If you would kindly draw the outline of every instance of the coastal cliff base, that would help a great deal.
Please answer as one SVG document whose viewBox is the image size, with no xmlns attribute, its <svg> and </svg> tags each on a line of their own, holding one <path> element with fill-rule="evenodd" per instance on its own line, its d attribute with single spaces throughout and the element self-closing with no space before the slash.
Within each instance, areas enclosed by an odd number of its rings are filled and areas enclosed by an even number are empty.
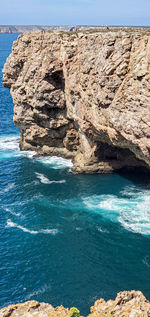
<svg viewBox="0 0 150 317">
<path fill-rule="evenodd" d="M 143 294 L 139 291 L 126 291 L 118 293 L 118 294 L 115 300 L 110 300 L 106 302 L 104 299 L 97 300 L 94 305 L 90 310 L 91 312 L 87 317 L 146 317 L 150 316 L 150 302 L 146 300 Z M 73 316 L 68 309 L 66 309 L 62 306 L 55 308 L 49 304 L 44 303 L 40 303 L 33 300 L 23 303 L 9 306 L 0 310 L 0 317 L 42 317 L 69 317 Z"/>
<path fill-rule="evenodd" d="M 55 155 L 73 159 L 73 171 L 79 173 L 104 173 L 117 171 L 123 168 L 143 167 L 150 170 L 150 51 L 150 35 L 137 32 L 93 32 L 80 32 L 74 33 L 70 32 L 48 33 L 43 34 L 37 33 L 20 35 L 13 45 L 12 52 L 7 60 L 3 70 L 3 80 L 4 86 L 9 88 L 14 102 L 14 123 L 20 128 L 20 149 L 25 150 L 34 150 L 40 155 Z"/>
</svg>

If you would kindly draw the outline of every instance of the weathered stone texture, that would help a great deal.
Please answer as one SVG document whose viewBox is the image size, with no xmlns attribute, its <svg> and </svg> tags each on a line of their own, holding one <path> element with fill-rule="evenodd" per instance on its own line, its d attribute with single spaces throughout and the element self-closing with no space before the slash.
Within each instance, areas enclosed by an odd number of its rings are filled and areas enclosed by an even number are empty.
<svg viewBox="0 0 150 317">
<path fill-rule="evenodd" d="M 91 314 L 87 317 L 140 317 L 149 317 L 150 315 L 150 302 L 146 300 L 146 299 L 143 294 L 139 291 L 125 291 L 119 293 L 114 301 L 112 300 L 107 301 L 107 302 L 103 299 L 97 300 L 94 305 L 91 309 Z"/>
<path fill-rule="evenodd" d="M 68 308 L 67 310 L 62 306 L 55 308 L 49 304 L 44 303 L 40 303 L 36 301 L 32 300 L 24 303 L 13 305 L 11 305 L 7 307 L 0 310 L 0 317 L 45 317 L 70 317 Z"/>
<path fill-rule="evenodd" d="M 85 34 L 81 33 L 75 34 L 64 33 L 47 34 L 42 35 L 38 33 L 20 35 L 13 45 L 12 53 L 7 60 L 3 70 L 4 74 L 3 81 L 5 86 L 9 88 L 15 105 L 14 110 L 14 121 L 20 130 L 21 140 L 20 145 L 21 149 L 35 149 L 40 154 L 55 154 L 73 158 L 74 165 L 73 170 L 77 172 L 110 172 L 126 166 L 130 167 L 139 166 L 150 168 L 150 36 L 137 33 L 115 32 Z M 44 151 L 46 145 L 46 153 Z"/>
<path fill-rule="evenodd" d="M 90 308 L 91 312 L 87 317 L 150 317 L 150 302 L 146 300 L 143 294 L 139 291 L 125 291 L 118 294 L 115 300 L 110 300 L 106 302 L 104 299 L 97 300 L 94 305 L 94 306 Z M 11 305 L 7 307 L 0 310 L 0 317 L 71 317 L 69 310 L 70 309 L 66 309 L 62 306 L 54 308 L 49 304 L 43 303 L 39 303 L 33 300 L 21 304 Z"/>
</svg>

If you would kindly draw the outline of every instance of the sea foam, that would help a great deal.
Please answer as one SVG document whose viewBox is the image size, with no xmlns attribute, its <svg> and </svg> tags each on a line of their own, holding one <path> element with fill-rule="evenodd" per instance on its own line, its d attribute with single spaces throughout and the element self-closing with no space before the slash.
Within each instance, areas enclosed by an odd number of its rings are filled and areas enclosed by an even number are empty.
<svg viewBox="0 0 150 317">
<path fill-rule="evenodd" d="M 14 222 L 9 219 L 7 221 L 6 228 L 17 228 L 21 230 L 26 233 L 29 233 L 33 235 L 40 234 L 48 234 L 55 235 L 59 232 L 58 229 L 47 229 L 31 230 Z"/>
<path fill-rule="evenodd" d="M 40 294 L 42 294 L 46 292 L 46 290 L 51 289 L 51 285 L 49 285 L 45 284 L 44 286 L 34 291 L 27 295 L 25 299 L 26 301 L 29 300 L 34 297 Z"/>
<path fill-rule="evenodd" d="M 94 212 L 94 211 L 98 213 L 103 217 L 114 222 L 119 222 L 126 229 L 141 234 L 150 235 L 150 190 L 136 191 L 134 193 L 134 188 L 127 188 L 127 192 L 125 189 L 123 192 L 124 196 L 126 193 L 126 197 L 120 197 L 113 195 L 96 195 L 89 197 L 84 197 L 83 202 L 87 209 Z"/>
<path fill-rule="evenodd" d="M 17 217 L 22 217 L 21 213 L 18 213 L 13 211 L 9 208 L 5 208 L 6 212 L 7 212 Z"/>
<path fill-rule="evenodd" d="M 22 157 L 32 158 L 35 154 L 37 152 L 33 151 L 20 151 L 19 146 L 19 140 L 20 140 L 19 136 L 16 136 L 9 135 L 1 137 L 0 138 L 0 151 L 4 152 L 3 153 L 3 155 L 1 152 L 1 156 L 2 160 L 3 158 L 18 157 L 24 156 Z"/>
<path fill-rule="evenodd" d="M 44 177 L 46 176 L 40 173 L 36 173 L 38 172 L 35 173 L 37 177 L 41 182 L 42 183 L 47 184 L 58 183 L 62 184 L 60 183 L 64 183 L 67 181 L 63 180 L 59 180 L 59 181 L 54 180 L 50 180 L 46 177 Z"/>
<path fill-rule="evenodd" d="M 54 169 L 58 169 L 71 168 L 73 165 L 71 160 L 70 159 L 66 159 L 59 157 L 54 156 L 50 157 L 41 157 L 37 159 L 40 163 L 48 165 L 52 168 Z"/>
<path fill-rule="evenodd" d="M 19 137 L 17 136 L 13 136 L 9 135 L 11 136 L 6 136 L 0 137 L 0 150 L 4 151 L 11 150 L 15 151 L 19 150 Z"/>
</svg>

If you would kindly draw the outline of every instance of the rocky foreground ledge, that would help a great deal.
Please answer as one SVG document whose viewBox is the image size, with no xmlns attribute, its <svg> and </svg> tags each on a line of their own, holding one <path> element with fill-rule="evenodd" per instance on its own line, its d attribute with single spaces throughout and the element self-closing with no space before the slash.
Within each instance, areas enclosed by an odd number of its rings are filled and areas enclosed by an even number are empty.
<svg viewBox="0 0 150 317">
<path fill-rule="evenodd" d="M 116 32 L 93 32 L 95 31 L 73 33 L 69 32 L 50 33 L 46 32 L 45 34 L 35 33 L 20 35 L 13 45 L 12 52 L 6 62 L 3 72 L 3 78 L 4 86 L 9 88 L 14 101 L 14 123 L 19 127 L 21 139 L 19 147 L 23 150 L 36 150 L 39 155 L 54 155 L 72 158 L 74 172 L 97 173 L 111 172 L 127 167 L 132 168 L 141 166 L 150 170 L 150 35 L 143 32 L 129 30 Z"/>
<path fill-rule="evenodd" d="M 91 312 L 87 317 L 146 317 L 150 316 L 150 302 L 146 300 L 143 294 L 139 291 L 125 291 L 119 293 L 114 301 L 112 300 L 105 302 L 104 299 L 97 300 L 94 305 L 90 310 Z M 31 316 L 38 317 L 69 317 L 73 316 L 75 317 L 79 315 L 75 314 L 73 315 L 69 309 L 66 309 L 62 306 L 55 308 L 53 308 L 50 304 L 42 303 L 32 300 L 34 301 L 29 301 L 21 304 L 11 305 L 7 307 L 0 310 L 0 317 L 33 317 Z"/>
</svg>

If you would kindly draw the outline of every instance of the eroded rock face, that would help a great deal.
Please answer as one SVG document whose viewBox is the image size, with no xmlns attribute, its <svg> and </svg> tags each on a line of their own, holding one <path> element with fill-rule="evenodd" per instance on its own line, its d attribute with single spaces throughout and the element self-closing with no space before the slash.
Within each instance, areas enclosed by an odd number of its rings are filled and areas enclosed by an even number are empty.
<svg viewBox="0 0 150 317">
<path fill-rule="evenodd" d="M 13 45 L 12 53 L 7 60 L 3 70 L 4 74 L 3 78 L 4 86 L 9 88 L 15 105 L 14 110 L 14 122 L 19 127 L 21 137 L 20 146 L 22 150 L 35 149 L 39 154 L 50 155 L 58 155 L 73 158 L 74 165 L 73 170 L 77 172 L 109 172 L 125 167 L 145 166 L 150 170 L 150 37 L 139 33 L 109 32 L 108 33 L 78 34 L 57 33 L 53 34 L 47 33 L 43 35 L 38 33 L 20 35 Z"/>
<path fill-rule="evenodd" d="M 102 299 L 96 301 L 93 307 L 90 308 L 91 312 L 87 317 L 150 317 L 150 302 L 146 300 L 146 299 L 140 291 L 125 291 L 118 294 L 115 300 L 110 300 L 106 302 Z M 33 300 L 34 301 L 29 301 L 21 304 L 11 305 L 7 307 L 0 310 L 0 317 L 42 317 L 71 317 L 69 310 L 70 309 L 66 309 L 62 306 L 54 308 L 49 304 L 43 303 L 39 303 Z"/>
<path fill-rule="evenodd" d="M 13 305 L 11 305 L 7 307 L 0 310 L 0 317 L 33 317 L 31 316 L 38 317 L 60 317 L 58 316 L 65 317 L 70 317 L 68 308 L 67 310 L 62 306 L 55 308 L 49 304 L 44 303 L 40 303 L 36 301 L 32 300 L 34 301 L 29 301 L 24 303 Z"/>
<path fill-rule="evenodd" d="M 146 299 L 143 294 L 139 291 L 126 291 L 118 293 L 118 294 L 115 300 L 110 300 L 106 302 L 102 299 L 96 301 L 93 307 L 91 307 L 91 314 L 87 317 L 102 317 L 106 316 L 111 317 L 141 317 L 146 317 L 150 316 L 150 302 L 146 300 Z"/>
</svg>

